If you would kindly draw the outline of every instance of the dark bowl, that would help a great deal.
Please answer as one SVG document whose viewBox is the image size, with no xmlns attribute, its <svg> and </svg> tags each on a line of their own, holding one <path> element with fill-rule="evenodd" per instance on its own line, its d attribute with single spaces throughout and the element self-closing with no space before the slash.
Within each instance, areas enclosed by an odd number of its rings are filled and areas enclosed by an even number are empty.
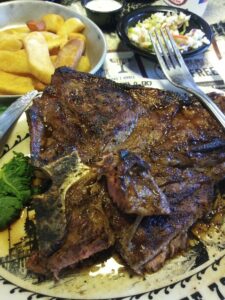
<svg viewBox="0 0 225 300">
<path fill-rule="evenodd" d="M 175 7 L 163 6 L 147 6 L 134 10 L 121 18 L 117 26 L 117 32 L 122 42 L 124 43 L 135 52 L 141 55 L 156 61 L 156 55 L 153 53 L 139 47 L 129 39 L 127 34 L 129 28 L 135 26 L 138 21 L 142 21 L 153 14 L 157 12 L 162 12 L 166 13 L 169 12 L 173 12 L 177 13 L 182 12 L 187 15 L 191 15 L 187 31 L 188 31 L 194 28 L 199 29 L 203 31 L 211 44 L 212 36 L 212 30 L 207 22 L 197 15 L 187 10 Z M 182 55 L 185 58 L 187 58 L 203 52 L 208 48 L 210 44 L 203 44 L 202 46 L 196 49 L 183 52 Z"/>
<path fill-rule="evenodd" d="M 82 0 L 81 2 L 86 11 L 88 18 L 89 18 L 99 26 L 100 28 L 108 30 L 112 30 L 115 29 L 120 16 L 121 10 L 122 12 L 123 5 L 122 1 L 116 0 L 115 1 L 121 4 L 121 7 L 115 10 L 109 11 L 99 11 L 91 9 L 87 7 L 86 6 L 88 2 L 93 1 L 91 0 Z"/>
</svg>

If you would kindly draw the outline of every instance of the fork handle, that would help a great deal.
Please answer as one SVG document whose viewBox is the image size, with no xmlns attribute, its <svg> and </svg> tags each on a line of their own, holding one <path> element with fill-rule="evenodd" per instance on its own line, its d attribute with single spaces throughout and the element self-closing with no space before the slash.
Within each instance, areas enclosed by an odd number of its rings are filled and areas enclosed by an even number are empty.
<svg viewBox="0 0 225 300">
<path fill-rule="evenodd" d="M 10 105 L 6 111 L 2 113 L 2 115 L 0 117 L 0 143 L 5 135 L 9 129 L 13 124 L 20 116 L 25 110 L 28 106 L 32 100 L 33 98 L 37 96 L 39 92 L 36 90 L 34 90 L 22 96 Z"/>
<path fill-rule="evenodd" d="M 202 90 L 197 87 L 194 89 L 187 87 L 186 86 L 186 90 L 198 97 L 201 102 L 205 105 L 212 114 L 222 126 L 225 131 L 225 115 L 220 109 L 213 101 L 212 99 L 205 94 Z"/>
</svg>

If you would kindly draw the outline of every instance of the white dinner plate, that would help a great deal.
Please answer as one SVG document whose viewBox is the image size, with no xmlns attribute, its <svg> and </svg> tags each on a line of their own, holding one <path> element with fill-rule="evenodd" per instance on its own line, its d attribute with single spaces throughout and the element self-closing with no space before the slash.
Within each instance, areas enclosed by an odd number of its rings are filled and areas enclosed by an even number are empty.
<svg viewBox="0 0 225 300">
<path fill-rule="evenodd" d="M 182 254 L 172 259 L 168 260 L 161 270 L 155 273 L 143 276 L 130 275 L 126 270 L 121 261 L 113 257 L 109 257 L 93 266 L 85 269 L 71 271 L 68 273 L 57 282 L 49 280 L 38 284 L 36 278 L 28 274 L 25 265 L 26 258 L 29 254 L 31 239 L 25 236 L 21 219 L 8 230 L 0 234 L 0 254 L 7 250 L 9 242 L 11 246 L 10 253 L 6 256 L 0 258 L 0 299 L 5 300 L 35 300 L 39 299 L 48 300 L 55 300 L 60 298 L 67 299 L 96 299 L 145 300 L 216 300 L 225 299 L 225 217 L 223 225 L 218 228 L 208 225 L 208 231 L 201 238 L 200 242 Z M 18 121 L 10 135 L 4 148 L 4 154 L 0 161 L 0 167 L 13 156 L 13 151 L 22 152 L 28 156 L 30 151 L 29 145 L 30 139 L 28 133 L 28 128 L 25 114 L 24 113 Z M 32 220 L 32 212 L 22 214 L 24 217 Z M 158 86 L 165 86 L 165 81 L 158 81 Z M 200 228 L 206 225 L 199 223 Z M 167 83 L 168 90 L 172 87 Z M 19 230 L 19 234 L 15 235 Z"/>
</svg>

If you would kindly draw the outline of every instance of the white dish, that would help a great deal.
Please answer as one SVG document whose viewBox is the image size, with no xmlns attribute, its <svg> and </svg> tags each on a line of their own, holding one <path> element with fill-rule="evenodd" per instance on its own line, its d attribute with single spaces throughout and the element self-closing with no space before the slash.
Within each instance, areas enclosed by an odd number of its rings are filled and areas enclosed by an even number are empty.
<svg viewBox="0 0 225 300">
<path fill-rule="evenodd" d="M 7 26 L 11 26 L 23 24 L 30 20 L 38 20 L 43 16 L 48 13 L 54 13 L 59 14 L 66 19 L 72 17 L 76 17 L 80 19 L 86 26 L 84 32 L 85 36 L 87 37 L 86 52 L 90 60 L 91 65 L 91 69 L 89 73 L 93 74 L 97 72 L 102 65 L 105 59 L 106 53 L 106 42 L 104 36 L 102 32 L 96 24 L 86 17 L 79 14 L 72 8 L 71 8 L 54 3 L 45 1 L 11 1 L 9 2 L 4 2 L 0 3 L 0 29 Z M 0 99 L 7 99 L 12 100 L 19 97 L 18 95 L 0 95 Z"/>
<path fill-rule="evenodd" d="M 34 300 L 38 299 L 49 300 L 55 300 L 60 298 L 69 299 L 108 299 L 133 300 L 137 299 L 142 300 L 189 300 L 193 299 L 212 300 L 225 299 L 225 222 L 218 232 L 215 227 L 210 229 L 210 234 L 206 234 L 199 245 L 199 249 L 193 248 L 184 253 L 168 261 L 161 270 L 155 273 L 144 276 L 146 277 L 134 276 L 131 277 L 124 269 L 120 263 L 117 263 L 110 257 L 103 266 L 99 264 L 88 270 L 75 271 L 68 274 L 58 282 L 48 281 L 37 284 L 36 280 L 27 275 L 23 256 L 25 252 L 20 252 L 21 258 L 18 260 L 18 252 L 21 248 L 20 247 L 26 240 L 21 241 L 13 250 L 8 258 L 4 266 L 3 261 L 0 257 L 0 293 L 3 300 Z M 5 153 L 0 162 L 0 166 L 12 157 L 14 151 L 22 152 L 27 155 L 29 154 L 29 143 L 28 130 L 25 113 L 23 114 L 12 131 L 5 147 Z M 161 82 L 159 81 L 156 87 L 165 86 L 165 81 Z M 171 86 L 167 83 L 167 88 L 171 90 Z M 12 231 L 8 231 L 8 235 L 12 235 Z M 17 255 L 14 251 L 17 250 Z"/>
</svg>

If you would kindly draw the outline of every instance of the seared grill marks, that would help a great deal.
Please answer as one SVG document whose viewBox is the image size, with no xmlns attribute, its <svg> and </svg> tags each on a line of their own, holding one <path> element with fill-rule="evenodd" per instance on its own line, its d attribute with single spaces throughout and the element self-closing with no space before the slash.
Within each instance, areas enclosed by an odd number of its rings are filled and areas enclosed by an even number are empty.
<svg viewBox="0 0 225 300">
<path fill-rule="evenodd" d="M 39 236 L 40 250 L 32 256 L 28 262 L 28 268 L 36 273 L 45 275 L 52 274 L 57 278 L 61 270 L 114 245 L 116 249 L 132 270 L 139 274 L 158 269 L 162 266 L 167 258 L 172 257 L 179 251 L 186 248 L 188 229 L 200 218 L 210 211 L 215 197 L 214 192 L 215 184 L 225 177 L 225 135 L 217 123 L 210 115 L 194 98 L 184 102 L 172 93 L 153 89 L 123 86 L 106 79 L 80 73 L 61 67 L 54 74 L 51 85 L 45 90 L 41 99 L 35 100 L 28 112 L 28 118 L 31 137 L 31 158 L 34 165 L 46 169 L 52 178 L 53 184 L 48 192 L 34 199 L 37 217 L 37 229 Z M 223 96 L 211 95 L 224 112 L 225 102 Z M 47 227 L 50 238 L 47 242 L 44 231 Z M 59 231 L 58 218 L 63 225 Z M 75 157 L 78 151 L 81 162 Z M 70 168 L 64 166 L 71 160 Z M 48 220 L 43 219 L 43 215 L 48 215 Z M 83 175 L 77 179 L 79 171 Z M 90 168 L 84 167 L 83 162 Z"/>
</svg>

